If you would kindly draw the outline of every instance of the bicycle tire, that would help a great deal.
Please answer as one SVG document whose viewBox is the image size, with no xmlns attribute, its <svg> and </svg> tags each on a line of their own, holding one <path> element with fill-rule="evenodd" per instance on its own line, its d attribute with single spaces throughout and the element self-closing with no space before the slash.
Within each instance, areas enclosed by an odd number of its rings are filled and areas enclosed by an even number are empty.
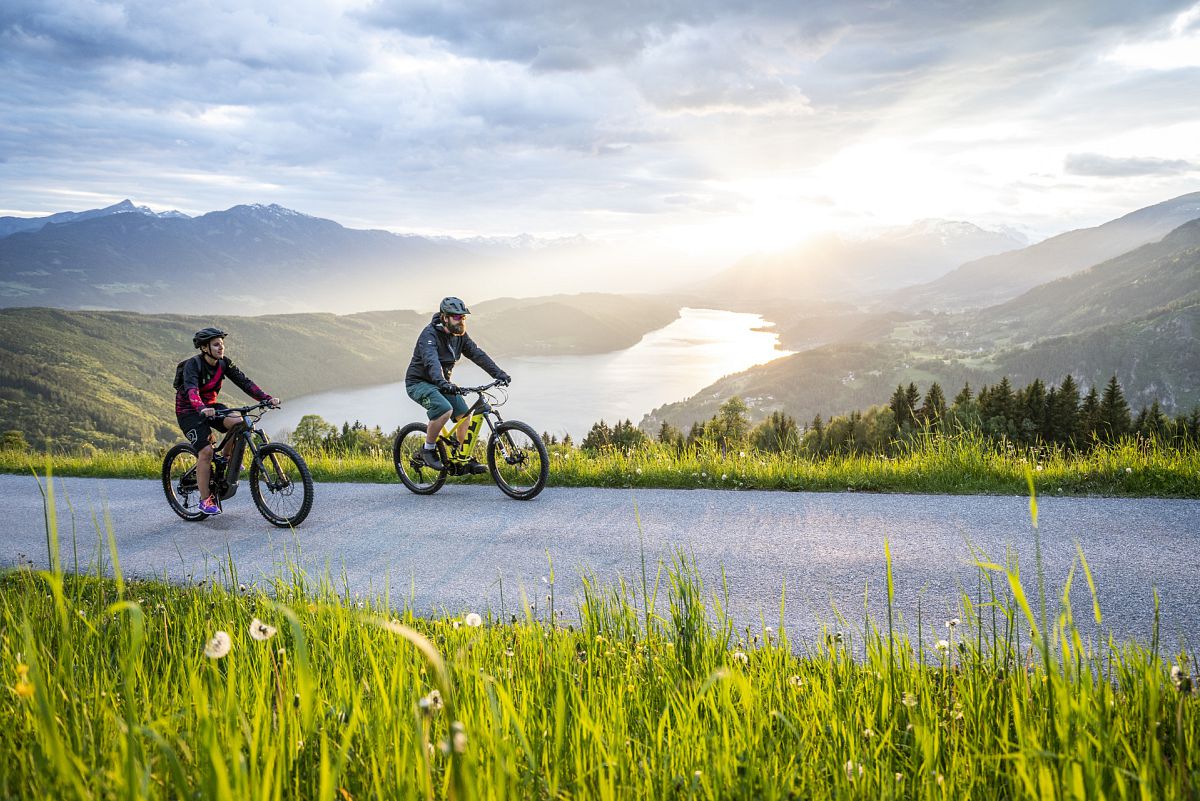
<svg viewBox="0 0 1200 801">
<path fill-rule="evenodd" d="M 302 456 L 291 447 L 280 443 L 269 443 L 258 449 L 258 458 L 252 461 L 249 479 L 251 494 L 256 506 L 264 518 L 273 525 L 282 528 L 296 527 L 302 523 L 308 515 L 313 504 L 314 488 L 311 472 Z M 302 487 L 302 495 L 298 506 L 290 500 L 294 495 L 297 486 Z M 291 513 L 285 514 L 276 511 L 270 504 L 274 500 Z M 282 469 L 286 476 L 273 472 L 278 468 Z M 264 485 L 270 495 L 263 495 Z M 281 464 L 285 460 L 290 466 Z"/>
<path fill-rule="evenodd" d="M 161 475 L 163 488 L 169 507 L 181 518 L 190 522 L 198 522 L 210 516 L 198 510 L 199 504 L 202 499 L 198 487 L 190 491 L 182 483 L 189 472 L 192 474 L 192 487 L 196 487 L 194 475 L 196 456 L 195 448 L 187 443 L 179 443 L 171 448 L 164 456 Z M 185 456 L 190 457 L 190 466 L 185 465 L 181 458 Z"/>
<path fill-rule="evenodd" d="M 426 440 L 427 424 L 411 423 L 401 429 L 394 440 L 393 451 L 393 465 L 403 484 L 413 493 L 421 495 L 430 495 L 436 493 L 444 484 L 448 473 L 447 470 L 435 471 L 426 466 L 418 466 L 414 460 L 419 454 L 416 450 L 422 446 Z M 446 454 L 440 441 L 436 446 L 439 458 L 446 465 Z"/>
<path fill-rule="evenodd" d="M 532 427 L 520 421 L 510 420 L 499 424 L 488 441 L 487 450 L 488 467 L 493 480 L 503 493 L 517 500 L 530 500 L 537 496 L 546 486 L 549 470 L 549 456 L 544 442 Z M 540 464 L 534 465 L 530 457 L 535 454 Z M 518 432 L 524 439 L 518 440 L 513 434 Z M 501 449 L 509 452 L 499 454 L 500 462 L 497 454 Z"/>
</svg>

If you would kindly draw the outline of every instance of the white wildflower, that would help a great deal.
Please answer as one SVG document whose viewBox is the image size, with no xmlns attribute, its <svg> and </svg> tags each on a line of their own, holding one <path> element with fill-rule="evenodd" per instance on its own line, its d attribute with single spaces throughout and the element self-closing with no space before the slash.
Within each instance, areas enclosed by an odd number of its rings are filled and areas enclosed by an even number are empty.
<svg viewBox="0 0 1200 801">
<path fill-rule="evenodd" d="M 950 646 L 948 641 L 944 639 L 940 639 L 935 643 L 935 648 L 939 651 L 945 653 L 949 651 Z"/>
<path fill-rule="evenodd" d="M 468 740 L 463 723 L 456 721 L 450 725 L 451 739 L 448 741 L 443 741 L 441 746 L 443 753 L 449 753 L 452 748 L 455 753 L 461 754 L 466 752 Z"/>
<path fill-rule="evenodd" d="M 946 627 L 952 630 L 956 628 L 962 621 L 958 618 L 953 618 L 946 621 Z"/>
<path fill-rule="evenodd" d="M 250 625 L 250 636 L 255 640 L 260 641 L 264 641 L 268 640 L 276 634 L 277 630 L 276 628 L 265 623 L 257 618 L 254 618 Z"/>
<path fill-rule="evenodd" d="M 1127 467 L 1126 466 L 1125 471 L 1127 474 L 1131 474 L 1133 472 L 1131 467 Z"/>
<path fill-rule="evenodd" d="M 736 662 L 743 664 L 743 665 L 748 664 L 749 658 L 744 652 L 740 651 L 735 651 L 731 654 L 731 658 Z"/>
<path fill-rule="evenodd" d="M 916 706 L 918 702 L 916 696 L 909 692 L 902 692 L 902 703 L 906 706 L 911 708 Z"/>
<path fill-rule="evenodd" d="M 465 625 L 469 627 L 480 627 L 482 624 L 482 619 L 479 614 L 472 612 L 466 615 L 464 619 Z"/>
<path fill-rule="evenodd" d="M 205 655 L 212 659 L 220 659 L 224 657 L 229 653 L 232 643 L 230 636 L 227 632 L 219 630 L 215 632 L 213 637 L 206 643 L 204 650 Z"/>
<path fill-rule="evenodd" d="M 848 760 L 845 767 L 847 776 L 852 782 L 856 777 L 855 767 L 857 770 L 857 776 L 861 777 L 864 772 L 864 766 L 860 763 L 856 763 L 852 760 Z"/>
<path fill-rule="evenodd" d="M 418 707 L 422 713 L 430 716 L 442 710 L 444 702 L 439 690 L 433 689 L 429 694 L 418 700 Z"/>
</svg>

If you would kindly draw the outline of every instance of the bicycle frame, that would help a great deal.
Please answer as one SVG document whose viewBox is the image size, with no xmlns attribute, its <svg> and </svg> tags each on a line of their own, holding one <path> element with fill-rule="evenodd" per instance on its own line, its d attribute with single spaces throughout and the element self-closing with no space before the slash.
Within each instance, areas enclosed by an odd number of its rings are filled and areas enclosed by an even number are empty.
<svg viewBox="0 0 1200 801">
<path fill-rule="evenodd" d="M 262 463 L 258 448 L 270 442 L 266 434 L 254 425 L 255 421 L 243 413 L 243 422 L 226 432 L 214 449 L 212 482 L 220 489 L 219 499 L 223 501 L 236 495 L 244 456 L 246 449 L 250 449 L 252 462 Z M 236 438 L 224 469 L 218 472 L 216 458 L 222 451 L 231 438 Z"/>
<path fill-rule="evenodd" d="M 463 418 L 449 420 L 438 436 L 445 446 L 447 459 L 450 463 L 462 465 L 468 462 L 478 441 L 478 436 L 484 424 L 487 424 L 490 434 L 494 434 L 496 427 L 502 420 L 501 416 L 491 405 L 482 391 L 472 389 L 478 396 L 467 412 L 470 419 L 466 436 L 461 446 L 455 433 Z"/>
</svg>

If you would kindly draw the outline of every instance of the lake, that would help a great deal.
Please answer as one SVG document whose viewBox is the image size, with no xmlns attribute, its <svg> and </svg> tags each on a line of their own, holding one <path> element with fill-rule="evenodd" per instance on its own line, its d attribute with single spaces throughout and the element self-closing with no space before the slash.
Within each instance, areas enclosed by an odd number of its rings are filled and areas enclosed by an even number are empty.
<svg viewBox="0 0 1200 801">
<path fill-rule="evenodd" d="M 760 315 L 719 310 L 683 308 L 675 322 L 647 334 L 631 348 L 602 354 L 497 358 L 497 362 L 513 376 L 509 402 L 499 411 L 507 419 L 519 419 L 561 438 L 567 432 L 578 442 L 600 418 L 610 423 L 629 418 L 636 424 L 647 413 L 660 405 L 685 399 L 722 377 L 791 353 L 778 348 L 778 337 Z M 424 418 L 424 411 L 406 396 L 403 382 L 322 393 L 287 400 L 283 409 L 270 420 L 272 433 L 293 429 L 304 414 L 316 414 L 336 425 L 355 420 L 390 431 L 402 424 Z M 464 385 L 484 383 L 488 376 L 464 358 L 454 370 L 454 381 Z M 477 343 L 487 351 L 487 330 L 471 331 Z"/>
</svg>

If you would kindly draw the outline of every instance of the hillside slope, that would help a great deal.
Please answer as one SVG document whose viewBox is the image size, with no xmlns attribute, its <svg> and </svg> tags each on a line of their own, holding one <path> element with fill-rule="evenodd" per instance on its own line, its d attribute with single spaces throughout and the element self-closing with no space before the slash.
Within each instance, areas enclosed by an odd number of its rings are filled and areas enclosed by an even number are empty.
<svg viewBox="0 0 1200 801">
<path fill-rule="evenodd" d="M 1200 217 L 1200 191 L 1142 209 L 1096 227 L 1071 231 L 1017 251 L 986 257 L 966 264 L 936 280 L 896 292 L 883 303 L 886 307 L 910 311 L 977 308 L 1004 302 L 1038 285 L 1061 278 L 1118 256 L 1146 244 L 1158 241 L 1177 227 Z"/>
<path fill-rule="evenodd" d="M 303 314 L 251 317 L 158 315 L 23 308 L 0 310 L 0 430 L 19 429 L 36 445 L 139 447 L 176 440 L 172 382 L 176 362 L 192 353 L 190 338 L 195 329 L 212 324 L 229 331 L 229 357 L 268 391 L 287 399 L 325 390 L 402 381 L 417 334 L 432 314 L 409 311 L 370 312 L 351 315 Z M 490 311 L 484 303 L 471 319 L 472 336 L 493 356 L 598 352 L 630 346 L 646 333 L 675 319 L 678 307 L 662 297 L 596 296 L 522 300 Z M 225 388 L 231 398 L 243 397 L 234 386 Z"/>
</svg>

